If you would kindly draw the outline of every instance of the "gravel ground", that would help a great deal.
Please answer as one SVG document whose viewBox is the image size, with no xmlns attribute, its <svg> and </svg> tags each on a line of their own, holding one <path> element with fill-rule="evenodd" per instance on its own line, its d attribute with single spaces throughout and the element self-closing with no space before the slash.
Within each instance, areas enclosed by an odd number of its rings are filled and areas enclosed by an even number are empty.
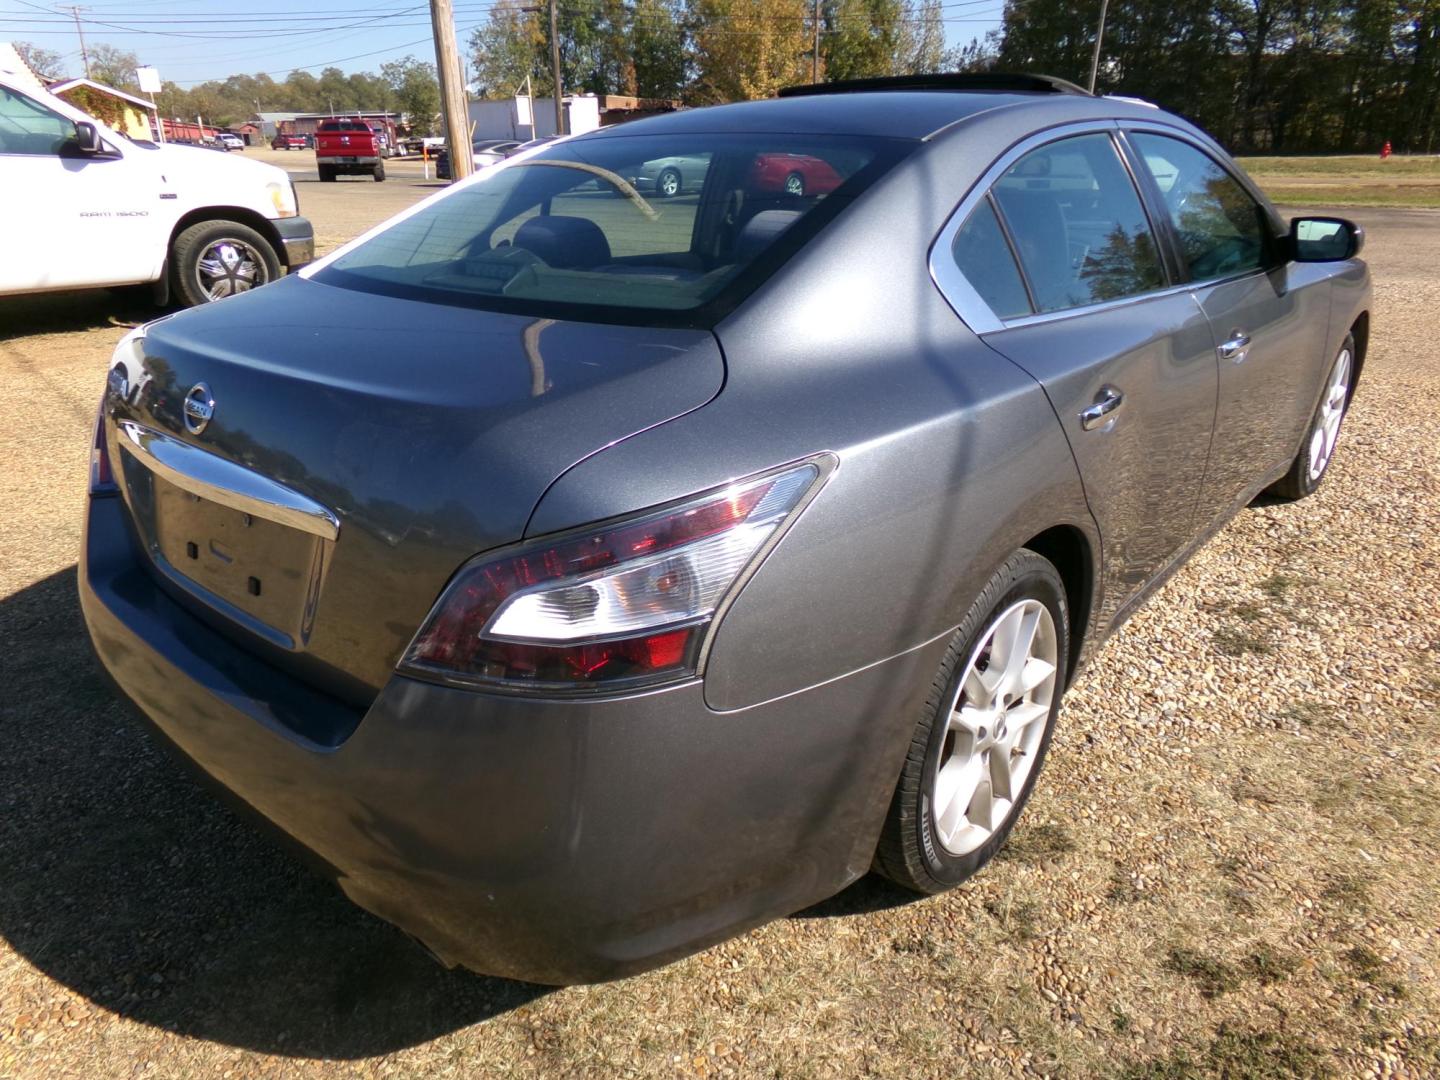
<svg viewBox="0 0 1440 1080">
<path fill-rule="evenodd" d="M 1378 290 L 1372 351 L 1332 474 L 1316 499 L 1245 510 L 1114 639 L 1068 697 L 1042 786 L 1003 857 L 965 888 L 920 902 L 867 878 L 834 900 L 659 971 L 615 984 L 558 991 L 443 971 L 260 838 L 156 749 L 111 699 L 90 664 L 74 598 L 74 565 L 90 422 L 109 350 L 120 333 L 109 296 L 0 302 L 0 431 L 5 431 L 0 489 L 0 991 L 0 1077 L 631 1075 L 1285 1077 L 1440 1076 L 1440 750 L 1440 367 L 1434 342 L 1440 212 L 1362 210 Z M 392 183 L 308 188 L 301 196 L 324 236 L 347 236 L 425 189 Z"/>
</svg>

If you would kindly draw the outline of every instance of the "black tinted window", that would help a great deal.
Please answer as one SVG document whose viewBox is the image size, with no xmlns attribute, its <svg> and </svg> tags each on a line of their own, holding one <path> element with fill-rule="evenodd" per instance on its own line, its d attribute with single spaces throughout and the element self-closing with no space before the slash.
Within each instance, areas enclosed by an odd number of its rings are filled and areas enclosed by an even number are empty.
<svg viewBox="0 0 1440 1080">
<path fill-rule="evenodd" d="M 1053 311 L 1135 295 L 1163 286 L 1164 280 L 1151 231 L 1136 189 L 1108 135 L 1099 132 L 1060 140 L 1027 154 L 994 185 L 993 192 L 1015 242 L 1039 311 Z"/>
<path fill-rule="evenodd" d="M 508 164 L 454 191 L 337 259 L 316 276 L 327 283 L 431 301 L 561 317 L 649 321 L 644 313 L 668 322 L 705 320 L 676 316 L 741 296 L 913 144 L 893 140 L 783 135 L 711 135 L 584 137 L 558 144 L 533 158 Z"/>
<path fill-rule="evenodd" d="M 1263 267 L 1265 255 L 1266 213 L 1241 185 L 1207 154 L 1183 141 L 1159 135 L 1136 133 L 1131 138 L 1158 186 L 1179 237 L 1183 256 L 1194 280 L 1205 280 L 1247 272 Z"/>
<path fill-rule="evenodd" d="M 1031 306 L 1014 257 L 1001 229 L 992 206 L 988 199 L 979 204 L 971 213 L 956 235 L 952 251 L 957 264 L 971 285 L 997 316 L 1007 318 L 1031 313 Z"/>
</svg>

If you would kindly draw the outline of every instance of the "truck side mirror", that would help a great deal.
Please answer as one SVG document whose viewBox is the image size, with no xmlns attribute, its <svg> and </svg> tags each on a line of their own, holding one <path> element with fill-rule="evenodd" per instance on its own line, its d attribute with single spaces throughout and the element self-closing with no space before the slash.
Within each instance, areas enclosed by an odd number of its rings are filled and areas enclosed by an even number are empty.
<svg viewBox="0 0 1440 1080">
<path fill-rule="evenodd" d="M 84 121 L 76 122 L 76 141 L 77 147 L 82 153 L 91 155 L 100 153 L 103 147 L 102 141 L 95 125 Z"/>
<path fill-rule="evenodd" d="M 1364 232 L 1361 227 L 1346 219 L 1326 217 L 1305 217 L 1292 219 L 1290 239 L 1294 259 L 1299 262 L 1319 262 L 1342 261 L 1358 255 L 1363 246 Z"/>
</svg>

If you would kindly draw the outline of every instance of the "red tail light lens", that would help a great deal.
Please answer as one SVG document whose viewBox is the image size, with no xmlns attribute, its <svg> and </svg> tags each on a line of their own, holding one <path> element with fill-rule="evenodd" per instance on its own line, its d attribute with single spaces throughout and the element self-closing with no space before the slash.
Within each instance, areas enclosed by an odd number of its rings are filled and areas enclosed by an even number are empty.
<svg viewBox="0 0 1440 1080">
<path fill-rule="evenodd" d="M 117 489 L 112 471 L 105 436 L 103 401 L 101 408 L 97 413 L 91 456 L 89 491 L 92 496 L 114 494 Z"/>
<path fill-rule="evenodd" d="M 477 560 L 462 569 L 439 600 L 402 660 L 400 671 L 449 682 L 498 688 L 567 691 L 629 687 L 694 675 L 704 635 L 723 599 L 787 525 L 822 476 L 818 463 L 808 463 L 740 483 L 668 510 L 654 512 L 589 533 L 576 534 L 506 556 Z"/>
</svg>

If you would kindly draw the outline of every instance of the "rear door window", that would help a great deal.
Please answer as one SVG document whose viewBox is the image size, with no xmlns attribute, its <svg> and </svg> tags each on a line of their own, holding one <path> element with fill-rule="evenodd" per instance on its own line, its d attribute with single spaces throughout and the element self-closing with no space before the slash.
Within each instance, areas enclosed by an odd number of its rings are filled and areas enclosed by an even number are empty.
<svg viewBox="0 0 1440 1080">
<path fill-rule="evenodd" d="M 1102 132 L 1061 139 L 1026 154 L 995 183 L 992 192 L 1008 227 L 1039 312 L 1050 312 L 1133 296 L 1162 287 L 1165 281 L 1154 238 L 1138 193 L 1110 137 Z"/>
<path fill-rule="evenodd" d="M 316 273 L 316 280 L 353 288 L 444 303 L 564 317 L 697 324 L 733 304 L 915 144 L 907 140 L 826 136 L 708 134 L 660 136 L 608 136 L 562 142 L 530 159 L 512 162 L 399 222 Z"/>
<path fill-rule="evenodd" d="M 1179 239 L 1182 256 L 1193 280 L 1202 281 L 1242 274 L 1263 268 L 1266 260 L 1267 213 L 1234 177 L 1203 151 L 1182 140 L 1156 134 L 1136 132 L 1129 137 L 1159 189 Z"/>
</svg>

